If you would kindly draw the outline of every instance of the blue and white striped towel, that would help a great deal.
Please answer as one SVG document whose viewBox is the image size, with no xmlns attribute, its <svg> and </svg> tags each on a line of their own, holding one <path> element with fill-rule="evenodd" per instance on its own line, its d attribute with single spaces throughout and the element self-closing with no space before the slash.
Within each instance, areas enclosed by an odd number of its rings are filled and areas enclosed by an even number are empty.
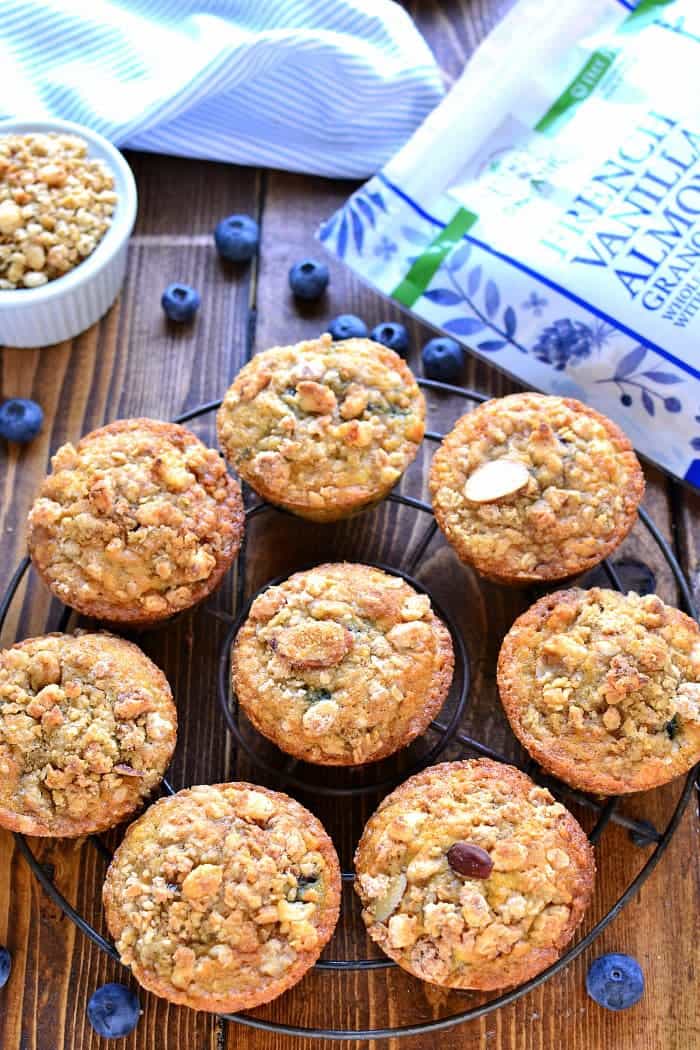
<svg viewBox="0 0 700 1050">
<path fill-rule="evenodd" d="M 77 121 L 96 129 L 120 146 L 335 176 L 363 177 L 375 171 L 405 142 L 444 93 L 432 53 L 405 11 L 391 0 L 0 0 L 0 68 L 5 89 L 0 96 L 0 117 L 44 118 L 54 116 Z"/>
</svg>

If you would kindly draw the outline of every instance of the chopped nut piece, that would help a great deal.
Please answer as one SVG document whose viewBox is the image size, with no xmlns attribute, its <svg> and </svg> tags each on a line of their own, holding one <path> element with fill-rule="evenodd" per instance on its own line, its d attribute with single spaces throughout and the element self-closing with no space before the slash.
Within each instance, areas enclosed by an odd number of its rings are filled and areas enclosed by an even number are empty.
<svg viewBox="0 0 700 1050">
<path fill-rule="evenodd" d="M 523 462 L 500 458 L 485 463 L 479 467 L 470 475 L 464 489 L 464 495 L 470 501 L 476 503 L 491 503 L 514 495 L 521 491 L 528 483 L 530 477 L 529 471 Z"/>
</svg>

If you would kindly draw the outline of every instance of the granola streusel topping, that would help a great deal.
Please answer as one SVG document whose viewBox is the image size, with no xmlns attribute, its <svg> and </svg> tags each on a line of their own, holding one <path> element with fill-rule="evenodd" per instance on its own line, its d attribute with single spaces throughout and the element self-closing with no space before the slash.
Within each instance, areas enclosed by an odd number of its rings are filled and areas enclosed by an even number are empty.
<svg viewBox="0 0 700 1050">
<path fill-rule="evenodd" d="M 693 619 L 665 604 L 655 595 L 622 594 L 601 588 L 564 590 L 544 597 L 516 621 L 504 641 L 499 660 L 499 687 L 506 712 L 517 735 L 539 761 L 563 779 L 586 789 L 608 793 L 643 790 L 683 773 L 700 759 L 700 630 Z"/>
<path fill-rule="evenodd" d="M 633 524 L 644 487 L 643 474 L 628 440 L 614 423 L 576 400 L 527 392 L 489 401 L 459 420 L 432 459 L 430 485 L 437 521 L 460 556 L 488 575 L 520 581 L 565 577 L 597 563 L 622 540 Z M 524 484 L 513 483 L 500 498 L 474 497 L 476 472 L 500 460 L 504 465 L 503 474 L 526 468 Z M 498 493 L 498 479 L 491 479 L 494 493 Z"/>
<path fill-rule="evenodd" d="M 334 343 L 327 333 L 320 338 L 259 353 L 242 369 L 226 395 L 218 416 L 219 440 L 227 458 L 239 472 L 261 495 L 290 509 L 321 519 L 344 515 L 383 496 L 392 487 L 415 456 L 424 432 L 425 403 L 414 377 L 401 359 L 391 350 L 365 339 L 352 339 Z"/>
<path fill-rule="evenodd" d="M 239 700 L 256 727 L 285 750 L 310 761 L 333 764 L 354 764 L 374 760 L 399 748 L 422 732 L 445 700 L 452 676 L 453 654 L 449 632 L 433 611 L 429 597 L 419 594 L 403 580 L 369 566 L 342 563 L 323 565 L 296 575 L 260 595 L 253 604 L 248 618 L 239 632 L 234 650 L 233 683 Z"/>
<path fill-rule="evenodd" d="M 122 959 L 144 986 L 172 1000 L 201 1009 L 234 1010 L 270 1000 L 296 981 L 313 964 L 335 927 L 339 909 L 340 877 L 336 853 L 319 821 L 288 796 L 243 782 L 191 788 L 156 803 L 130 827 L 109 869 L 104 892 L 108 924 Z"/>
<path fill-rule="evenodd" d="M 523 981 L 553 962 L 580 920 L 592 893 L 594 862 L 587 838 L 572 816 L 550 794 L 514 768 L 482 759 L 437 765 L 412 778 L 387 797 L 366 826 L 356 854 L 356 889 L 364 905 L 363 918 L 371 937 L 403 967 L 424 980 L 454 988 L 496 988 Z M 486 877 L 469 877 L 454 869 L 448 856 L 458 842 L 487 853 L 492 866 L 485 865 Z"/>
<path fill-rule="evenodd" d="M 80 137 L 63 133 L 0 134 L 0 289 L 35 288 L 67 273 L 92 253 L 109 227 L 117 200 L 112 173 L 101 159 L 88 157 L 88 144 Z"/>
<path fill-rule="evenodd" d="M 45 480 L 29 514 L 29 547 L 35 564 L 59 599 L 87 613 L 112 620 L 162 618 L 192 604 L 210 590 L 238 551 L 244 525 L 239 485 L 228 475 L 221 457 L 181 426 L 144 419 L 117 421 L 87 435 L 77 445 L 65 444 L 52 459 L 53 471 Z"/>
<path fill-rule="evenodd" d="M 133 811 L 159 782 L 169 762 L 175 743 L 177 718 L 169 686 L 161 671 L 133 644 L 107 634 L 56 634 L 30 639 L 0 653 L 0 825 L 39 835 L 78 836 L 117 824 Z"/>
</svg>

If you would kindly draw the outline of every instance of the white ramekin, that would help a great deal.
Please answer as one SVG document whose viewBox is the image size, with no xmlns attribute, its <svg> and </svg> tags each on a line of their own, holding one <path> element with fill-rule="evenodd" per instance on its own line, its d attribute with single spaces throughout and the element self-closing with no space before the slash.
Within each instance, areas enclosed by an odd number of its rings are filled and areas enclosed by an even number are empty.
<svg viewBox="0 0 700 1050">
<path fill-rule="evenodd" d="M 0 133 L 62 132 L 79 135 L 88 143 L 90 156 L 102 159 L 113 173 L 117 200 L 110 227 L 92 253 L 67 274 L 34 289 L 0 290 L 0 345 L 23 348 L 48 346 L 74 337 L 89 327 L 105 314 L 116 298 L 124 278 L 127 260 L 128 241 L 135 221 L 137 206 L 137 192 L 132 172 L 122 154 L 101 135 L 79 124 L 63 120 L 0 120 Z"/>
</svg>

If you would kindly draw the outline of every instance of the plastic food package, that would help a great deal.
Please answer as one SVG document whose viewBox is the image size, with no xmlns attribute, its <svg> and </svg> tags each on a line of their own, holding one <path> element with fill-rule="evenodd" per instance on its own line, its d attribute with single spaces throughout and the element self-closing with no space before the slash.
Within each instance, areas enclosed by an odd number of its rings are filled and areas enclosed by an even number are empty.
<svg viewBox="0 0 700 1050">
<path fill-rule="evenodd" d="M 477 51 L 449 95 L 430 115 L 406 146 L 323 225 L 318 235 L 330 251 L 344 260 L 363 280 L 530 387 L 583 400 L 616 420 L 644 455 L 674 475 L 700 488 L 700 0 L 520 0 Z"/>
</svg>

